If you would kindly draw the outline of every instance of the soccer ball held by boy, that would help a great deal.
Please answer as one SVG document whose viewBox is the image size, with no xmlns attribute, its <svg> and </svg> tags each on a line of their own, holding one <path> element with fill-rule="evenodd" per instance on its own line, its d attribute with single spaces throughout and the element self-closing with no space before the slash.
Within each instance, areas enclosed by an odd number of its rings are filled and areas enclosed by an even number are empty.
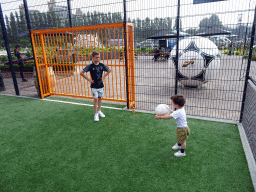
<svg viewBox="0 0 256 192">
<path fill-rule="evenodd" d="M 166 113 L 165 114 L 161 113 L 162 110 L 157 108 L 160 107 L 161 109 L 161 105 L 156 108 L 156 112 L 160 110 L 159 114 L 156 114 L 155 119 L 169 119 L 174 118 L 177 124 L 176 134 L 177 138 L 177 143 L 171 148 L 174 150 L 180 150 L 174 154 L 177 157 L 182 157 L 186 155 L 185 153 L 186 145 L 186 141 L 190 132 L 190 130 L 187 124 L 187 120 L 185 111 L 184 107 L 186 100 L 183 95 L 179 95 L 179 94 L 171 97 L 172 103 L 173 108 L 176 108 L 176 111 L 170 111 L 170 114 Z M 162 107 L 164 111 L 164 106 L 162 106 Z"/>
</svg>

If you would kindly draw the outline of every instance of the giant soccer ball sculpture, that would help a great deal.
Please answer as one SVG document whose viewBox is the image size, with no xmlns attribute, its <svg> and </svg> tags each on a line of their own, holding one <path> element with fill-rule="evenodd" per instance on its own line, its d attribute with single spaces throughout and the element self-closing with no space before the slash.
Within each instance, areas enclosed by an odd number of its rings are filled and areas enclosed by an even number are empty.
<svg viewBox="0 0 256 192">
<path fill-rule="evenodd" d="M 212 79 L 215 79 L 218 73 L 216 69 L 219 69 L 220 63 L 220 56 L 219 51 L 216 45 L 210 40 L 206 38 L 201 37 L 197 37 L 189 37 L 184 39 L 179 42 L 178 63 L 178 81 L 183 85 L 189 87 L 196 87 L 200 86 L 205 83 L 206 83 Z M 170 67 L 175 66 L 175 61 L 177 44 L 173 49 L 171 53 L 171 58 L 172 58 L 169 62 Z M 176 70 L 173 70 L 173 78 L 176 74 Z"/>
</svg>

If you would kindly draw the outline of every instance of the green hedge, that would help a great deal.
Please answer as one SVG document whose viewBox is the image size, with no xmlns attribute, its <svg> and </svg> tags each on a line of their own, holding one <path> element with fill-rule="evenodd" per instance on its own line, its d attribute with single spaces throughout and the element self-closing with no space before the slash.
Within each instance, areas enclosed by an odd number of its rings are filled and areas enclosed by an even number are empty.
<svg viewBox="0 0 256 192">
<path fill-rule="evenodd" d="M 24 72 L 33 72 L 33 69 L 35 65 L 34 63 L 30 63 L 28 64 L 24 64 Z M 0 65 L 0 68 L 2 72 L 9 71 L 7 72 L 11 71 L 10 66 L 8 65 Z M 15 71 L 19 71 L 19 65 L 17 64 L 12 65 L 14 66 Z"/>
</svg>

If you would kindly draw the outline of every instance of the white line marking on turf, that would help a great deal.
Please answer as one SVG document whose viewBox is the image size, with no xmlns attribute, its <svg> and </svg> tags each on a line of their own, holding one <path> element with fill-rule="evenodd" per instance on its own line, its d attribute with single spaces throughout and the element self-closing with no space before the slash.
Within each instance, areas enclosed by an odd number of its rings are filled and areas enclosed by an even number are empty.
<svg viewBox="0 0 256 192">
<path fill-rule="evenodd" d="M 64 101 L 55 100 L 47 99 L 36 98 L 23 96 L 12 95 L 4 94 L 0 94 L 1 95 L 8 96 L 19 97 L 23 98 L 32 99 L 42 100 L 56 102 L 65 103 L 77 105 L 92 106 L 92 107 L 95 105 L 87 104 L 79 103 Z M 101 106 L 101 108 L 115 109 L 118 110 L 127 110 L 122 108 L 109 107 L 105 106 Z"/>
</svg>

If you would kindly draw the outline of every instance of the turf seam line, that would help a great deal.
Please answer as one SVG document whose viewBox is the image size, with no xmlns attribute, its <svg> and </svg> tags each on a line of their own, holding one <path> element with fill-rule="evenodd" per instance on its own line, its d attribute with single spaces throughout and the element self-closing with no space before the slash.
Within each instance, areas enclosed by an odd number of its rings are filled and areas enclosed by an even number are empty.
<svg viewBox="0 0 256 192">
<path fill-rule="evenodd" d="M 255 192 L 256 190 L 256 163 L 253 157 L 253 155 L 247 138 L 245 133 L 243 125 L 241 123 L 237 123 L 238 127 L 242 144 L 246 157 L 249 169 L 249 170 L 251 177 L 254 188 Z"/>
</svg>

